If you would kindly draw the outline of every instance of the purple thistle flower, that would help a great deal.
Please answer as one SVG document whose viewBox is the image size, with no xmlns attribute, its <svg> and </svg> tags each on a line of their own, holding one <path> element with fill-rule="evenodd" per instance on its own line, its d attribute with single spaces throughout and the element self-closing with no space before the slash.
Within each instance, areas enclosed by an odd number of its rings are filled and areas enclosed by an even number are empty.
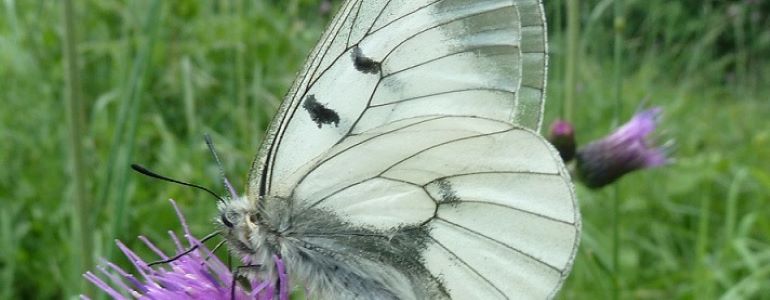
<svg viewBox="0 0 770 300">
<path fill-rule="evenodd" d="M 98 267 L 99 276 L 89 271 L 83 276 L 114 299 L 131 299 L 135 298 L 167 300 L 178 299 L 231 299 L 231 286 L 233 275 L 229 268 L 204 245 L 190 234 L 188 226 L 181 212 L 172 199 L 171 203 L 176 211 L 184 230 L 189 246 L 184 246 L 173 232 L 168 233 L 176 245 L 176 251 L 180 253 L 198 244 L 198 249 L 171 262 L 153 267 L 148 266 L 148 263 L 119 241 L 115 241 L 120 249 L 132 263 L 137 270 L 138 276 L 133 275 L 125 271 L 113 263 L 105 262 L 103 266 Z M 252 281 L 250 290 L 236 284 L 235 293 L 235 299 L 254 299 L 273 300 L 276 292 L 276 283 L 268 281 Z M 279 273 L 280 287 L 280 299 L 285 300 L 289 298 L 288 280 L 283 263 L 278 257 L 274 257 L 274 262 Z M 139 236 L 140 240 L 164 260 L 170 258 L 145 237 Z M 80 299 L 89 299 L 86 295 Z"/>
<path fill-rule="evenodd" d="M 577 175 L 585 185 L 591 188 L 600 188 L 615 181 L 624 175 L 636 170 L 666 165 L 669 161 L 665 147 L 653 147 L 648 140 L 649 135 L 655 130 L 658 118 L 663 109 L 657 107 L 639 112 L 629 121 L 608 136 L 580 148 L 577 152 L 576 161 Z"/>
<path fill-rule="evenodd" d="M 576 151 L 576 145 L 573 125 L 568 122 L 563 120 L 557 120 L 550 126 L 550 133 L 548 139 L 551 144 L 556 148 L 564 162 L 566 163 L 570 161 L 574 158 Z"/>
</svg>

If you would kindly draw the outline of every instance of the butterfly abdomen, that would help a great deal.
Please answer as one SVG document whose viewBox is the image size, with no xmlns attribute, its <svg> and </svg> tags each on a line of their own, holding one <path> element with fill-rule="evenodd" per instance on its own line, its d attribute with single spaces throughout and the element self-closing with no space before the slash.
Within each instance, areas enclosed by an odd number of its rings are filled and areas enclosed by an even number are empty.
<svg viewBox="0 0 770 300">
<path fill-rule="evenodd" d="M 320 209 L 309 209 L 291 210 L 284 199 L 271 198 L 263 203 L 256 225 L 270 228 L 236 227 L 232 236 L 242 236 L 241 230 L 248 230 L 246 243 L 252 243 L 247 251 L 239 251 L 240 247 L 230 247 L 242 257 L 246 256 L 251 262 L 269 261 L 273 255 L 279 255 L 286 265 L 287 272 L 293 279 L 295 284 L 307 288 L 312 299 L 437 299 L 446 298 L 445 293 L 438 282 L 422 266 L 420 255 L 423 249 L 428 235 L 423 226 L 416 226 L 395 228 L 386 232 L 356 226 L 344 221 L 336 214 Z M 267 269 L 249 275 L 254 278 L 258 273 L 268 276 L 270 280 L 275 280 L 275 270 L 266 265 Z M 232 216 L 229 218 L 248 223 L 252 221 Z M 243 201 L 235 207 L 249 202 Z"/>
<path fill-rule="evenodd" d="M 293 270 L 294 274 L 310 292 L 310 297 L 320 299 L 416 299 L 409 279 L 392 267 L 381 265 L 363 258 L 346 255 L 342 255 L 338 252 L 305 243 L 301 245 L 284 247 L 283 252 L 288 263 L 287 268 Z"/>
</svg>

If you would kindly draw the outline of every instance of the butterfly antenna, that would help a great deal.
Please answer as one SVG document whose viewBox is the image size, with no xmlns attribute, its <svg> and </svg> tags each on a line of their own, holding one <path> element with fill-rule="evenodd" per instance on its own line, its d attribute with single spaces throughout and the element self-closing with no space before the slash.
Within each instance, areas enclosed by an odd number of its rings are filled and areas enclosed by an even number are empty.
<svg viewBox="0 0 770 300">
<path fill-rule="evenodd" d="M 222 164 L 214 147 L 211 137 L 205 133 L 204 138 L 209 149 L 218 166 L 219 170 L 224 182 L 224 184 L 233 199 L 239 198 L 238 197 L 237 193 L 230 182 L 225 175 L 224 169 Z"/>
<path fill-rule="evenodd" d="M 164 176 L 158 174 L 140 165 L 136 164 L 132 164 L 131 167 L 133 170 L 146 176 L 186 186 L 191 187 L 208 192 L 210 194 L 216 198 L 219 201 L 224 203 L 225 201 L 224 199 L 211 190 L 207 188 L 202 186 L 181 181 Z"/>
</svg>

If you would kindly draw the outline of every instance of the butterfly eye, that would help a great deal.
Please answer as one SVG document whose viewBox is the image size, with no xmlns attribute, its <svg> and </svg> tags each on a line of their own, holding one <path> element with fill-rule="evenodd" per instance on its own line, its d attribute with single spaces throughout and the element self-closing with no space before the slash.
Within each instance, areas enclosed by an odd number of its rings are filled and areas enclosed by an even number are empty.
<svg viewBox="0 0 770 300">
<path fill-rule="evenodd" d="M 249 217 L 249 221 L 252 223 L 257 224 L 257 215 L 255 214 L 251 214 Z"/>
<path fill-rule="evenodd" d="M 222 214 L 221 217 L 221 222 L 226 226 L 229 228 L 233 228 L 234 225 L 228 220 L 224 214 Z"/>
</svg>

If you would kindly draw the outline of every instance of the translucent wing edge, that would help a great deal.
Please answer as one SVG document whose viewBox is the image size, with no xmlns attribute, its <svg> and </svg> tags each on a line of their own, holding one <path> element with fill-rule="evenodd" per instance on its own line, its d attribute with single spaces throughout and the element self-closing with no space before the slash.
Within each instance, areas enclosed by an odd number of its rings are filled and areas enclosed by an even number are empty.
<svg viewBox="0 0 770 300">
<path fill-rule="evenodd" d="M 536 70 L 524 70 L 524 66 L 522 66 L 522 76 L 521 80 L 522 84 L 519 89 L 520 93 L 524 87 L 523 82 L 529 79 L 536 79 L 542 83 L 542 88 L 536 88 L 541 92 L 539 106 L 536 112 L 537 116 L 536 121 L 530 120 L 529 114 L 536 113 L 529 111 L 525 105 L 521 103 L 521 95 L 517 95 L 516 102 L 512 122 L 522 127 L 526 127 L 535 131 L 535 133 L 539 133 L 542 127 L 544 108 L 545 108 L 547 84 L 548 72 L 548 61 L 547 24 L 544 7 L 542 0 L 515 0 L 516 7 L 519 12 L 520 19 L 524 19 L 521 9 L 522 5 L 526 5 L 526 2 L 536 2 L 536 6 L 538 11 L 539 22 L 535 25 L 542 26 L 542 34 L 539 35 L 542 39 L 541 45 L 522 45 L 521 49 L 531 47 L 543 47 L 543 52 L 542 76 L 537 76 L 537 78 L 531 78 Z M 524 52 L 521 52 L 523 60 Z M 523 33 L 525 31 L 519 30 Z M 531 27 L 531 25 L 525 27 Z"/>
<path fill-rule="evenodd" d="M 557 150 L 548 142 L 544 140 L 544 143 L 551 153 L 552 157 L 559 160 L 559 172 L 569 189 L 573 205 L 575 234 L 572 252 L 564 268 L 561 272 L 561 279 L 555 287 L 548 299 L 554 299 L 555 297 L 561 289 L 572 270 L 579 247 L 581 234 L 582 234 L 582 221 L 580 212 L 580 208 L 572 178 L 564 163 L 560 161 L 560 156 Z M 522 128 L 535 134 L 539 135 L 538 131 L 527 128 Z M 541 10 L 542 8 L 542 1 L 541 3 Z"/>
<path fill-rule="evenodd" d="M 541 15 L 544 33 L 543 36 L 544 53 L 543 76 L 543 86 L 542 93 L 543 91 L 542 99 L 540 107 L 540 119 L 534 131 L 537 134 L 539 134 L 542 128 L 543 116 L 545 107 L 547 91 L 548 81 L 548 72 L 549 52 L 547 32 L 548 32 L 547 20 L 545 16 L 545 11 L 544 6 L 542 0 L 539 3 L 539 8 L 541 12 Z M 573 195 L 574 197 L 574 186 L 571 185 Z M 565 174 L 569 174 L 568 172 Z"/>
</svg>

